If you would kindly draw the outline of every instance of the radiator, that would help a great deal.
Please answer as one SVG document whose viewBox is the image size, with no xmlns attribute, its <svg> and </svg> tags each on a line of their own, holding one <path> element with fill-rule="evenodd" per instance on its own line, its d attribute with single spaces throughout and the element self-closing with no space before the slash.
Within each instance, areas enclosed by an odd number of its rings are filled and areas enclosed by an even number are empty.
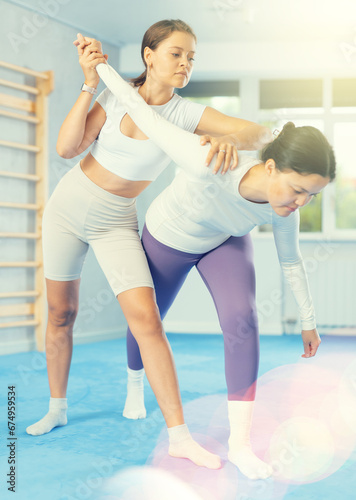
<svg viewBox="0 0 356 500">
<path fill-rule="evenodd" d="M 331 255 L 323 260 L 317 259 L 314 256 L 305 258 L 305 264 L 309 280 L 310 288 L 314 303 L 318 328 L 328 329 L 335 333 L 335 329 L 343 333 L 356 333 L 356 250 L 354 247 L 354 252 L 348 252 L 345 254 L 335 256 Z M 282 319 L 287 333 L 291 333 L 296 329 L 296 325 L 299 324 L 298 317 L 298 312 L 294 298 L 289 288 L 288 284 L 284 281 L 283 290 Z"/>
</svg>

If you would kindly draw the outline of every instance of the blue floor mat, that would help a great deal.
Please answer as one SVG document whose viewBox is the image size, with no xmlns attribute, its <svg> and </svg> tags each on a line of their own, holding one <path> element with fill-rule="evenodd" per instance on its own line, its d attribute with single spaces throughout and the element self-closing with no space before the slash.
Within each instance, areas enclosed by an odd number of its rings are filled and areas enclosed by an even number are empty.
<svg viewBox="0 0 356 500">
<path fill-rule="evenodd" d="M 167 433 L 153 393 L 145 381 L 145 399 L 148 417 L 144 420 L 130 421 L 122 417 L 126 385 L 125 339 L 75 346 L 68 388 L 68 425 L 54 430 L 47 435 L 34 437 L 26 434 L 25 429 L 44 415 L 48 409 L 49 394 L 44 353 L 35 352 L 2 356 L 0 372 L 1 393 L 0 498 L 15 498 L 19 500 L 146 499 L 223 500 L 273 499 L 300 500 L 354 499 L 356 488 L 356 341 L 351 337 L 324 336 L 316 358 L 306 360 L 301 358 L 302 344 L 299 336 L 262 336 L 260 369 L 252 436 L 252 445 L 256 454 L 273 464 L 275 477 L 264 481 L 248 481 L 227 459 L 228 427 L 222 337 L 215 335 L 185 335 L 168 335 L 175 356 L 186 420 L 192 433 L 201 444 L 222 457 L 224 466 L 218 472 L 200 468 L 186 460 L 170 458 L 167 453 Z M 15 436 L 10 437 L 7 415 L 7 395 L 9 386 L 15 386 L 16 398 Z M 15 494 L 8 490 L 10 486 L 10 444 L 15 442 L 16 478 Z"/>
</svg>

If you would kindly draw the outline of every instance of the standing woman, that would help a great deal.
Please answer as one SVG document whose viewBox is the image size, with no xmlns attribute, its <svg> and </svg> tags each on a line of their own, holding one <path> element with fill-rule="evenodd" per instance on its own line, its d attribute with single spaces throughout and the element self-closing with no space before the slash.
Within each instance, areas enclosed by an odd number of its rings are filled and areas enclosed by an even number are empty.
<svg viewBox="0 0 356 500">
<path fill-rule="evenodd" d="M 228 390 L 228 410 L 230 426 L 229 450 L 228 457 L 250 479 L 267 478 L 273 471 L 252 452 L 250 441 L 250 431 L 256 388 L 259 358 L 258 328 L 255 299 L 255 280 L 251 245 L 248 234 L 254 226 L 268 223 L 272 224 L 279 260 L 285 276 L 291 287 L 299 307 L 305 358 L 314 357 L 320 343 L 308 281 L 298 243 L 299 223 L 299 208 L 305 205 L 335 177 L 335 158 L 332 148 L 321 132 L 313 127 L 296 127 L 291 123 L 286 124 L 278 137 L 264 148 L 260 160 L 241 155 L 238 169 L 228 172 L 225 177 L 214 176 L 210 170 L 203 167 L 206 152 L 199 145 L 197 137 L 168 123 L 151 109 L 108 64 L 99 64 L 97 69 L 100 76 L 126 109 L 135 123 L 183 169 L 166 189 L 154 200 L 147 213 L 142 239 L 155 285 L 158 306 L 163 319 L 191 268 L 195 265 L 211 294 L 215 304 L 224 336 L 225 356 L 225 371 Z M 129 367 L 138 370 L 142 368 L 138 346 L 128 331 L 128 351 Z"/>
<path fill-rule="evenodd" d="M 170 161 L 163 152 L 138 129 L 107 88 L 102 92 L 89 112 L 90 103 L 99 81 L 95 66 L 107 60 L 94 44 L 91 49 L 80 34 L 78 52 L 85 79 L 81 94 L 66 118 L 59 132 L 57 151 L 63 158 L 72 158 L 80 154 L 93 144 L 91 152 L 62 178 L 47 204 L 43 221 L 44 265 L 47 289 L 48 321 L 46 336 L 47 367 L 51 397 L 49 411 L 43 419 L 27 428 L 28 434 L 41 435 L 67 423 L 67 402 L 66 395 L 72 352 L 72 332 L 78 309 L 80 276 L 87 250 L 90 244 L 114 292 L 140 349 L 147 376 L 167 424 L 170 441 L 169 453 L 174 456 L 188 458 L 198 465 L 214 468 L 221 467 L 219 458 L 200 447 L 191 437 L 185 424 L 173 358 L 161 322 L 155 299 L 152 280 L 138 233 L 136 198 L 162 171 Z M 214 141 L 211 158 L 216 150 L 223 149 L 236 156 L 235 143 L 249 130 L 252 138 L 251 147 L 255 147 L 264 128 L 246 121 L 228 117 L 213 110 L 186 101 L 173 94 L 174 87 L 182 87 L 188 83 L 192 68 L 195 49 L 195 35 L 183 21 L 163 21 L 151 27 L 145 35 L 142 51 L 147 71 L 136 91 L 163 116 L 192 132 L 198 130 L 223 136 Z M 219 154 L 221 162 L 225 156 L 223 151 Z M 230 162 L 225 162 L 224 169 L 228 168 Z"/>
</svg>

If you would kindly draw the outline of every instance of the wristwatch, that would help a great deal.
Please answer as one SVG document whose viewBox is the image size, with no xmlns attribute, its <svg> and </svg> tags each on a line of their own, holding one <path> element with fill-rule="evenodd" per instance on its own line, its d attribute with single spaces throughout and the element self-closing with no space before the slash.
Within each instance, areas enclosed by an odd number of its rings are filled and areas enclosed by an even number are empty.
<svg viewBox="0 0 356 500">
<path fill-rule="evenodd" d="M 85 91 L 88 92 L 93 95 L 97 94 L 97 89 L 93 87 L 91 87 L 87 85 L 84 82 L 81 88 L 81 91 Z"/>
</svg>

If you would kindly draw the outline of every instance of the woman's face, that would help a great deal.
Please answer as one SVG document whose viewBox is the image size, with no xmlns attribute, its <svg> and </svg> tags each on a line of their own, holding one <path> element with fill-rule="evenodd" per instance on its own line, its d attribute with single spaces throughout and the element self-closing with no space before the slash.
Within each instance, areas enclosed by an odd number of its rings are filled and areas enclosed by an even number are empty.
<svg viewBox="0 0 356 500">
<path fill-rule="evenodd" d="M 162 41 L 154 51 L 148 48 L 145 49 L 146 61 L 149 67 L 149 73 L 150 77 L 161 84 L 177 88 L 183 88 L 188 84 L 193 68 L 193 62 L 196 46 L 194 38 L 189 34 L 177 31 L 171 34 L 168 38 Z"/>
<path fill-rule="evenodd" d="M 269 182 L 267 190 L 268 201 L 278 216 L 286 217 L 299 208 L 304 206 L 309 203 L 311 199 L 321 191 L 331 180 L 327 177 L 323 177 L 318 174 L 307 174 L 303 175 L 296 172 L 293 169 L 281 171 L 276 168 L 273 160 L 266 161 L 266 168 L 269 175 Z M 270 166 L 267 162 L 271 162 Z"/>
</svg>

